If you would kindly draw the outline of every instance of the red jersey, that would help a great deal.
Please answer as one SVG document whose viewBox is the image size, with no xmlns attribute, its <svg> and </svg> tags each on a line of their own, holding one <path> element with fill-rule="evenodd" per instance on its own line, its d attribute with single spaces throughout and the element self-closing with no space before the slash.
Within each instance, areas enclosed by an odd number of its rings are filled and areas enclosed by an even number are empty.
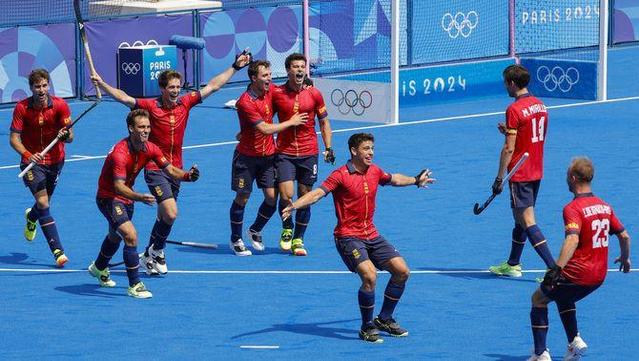
<svg viewBox="0 0 639 361">
<path fill-rule="evenodd" d="M 334 232 L 334 237 L 354 237 L 366 240 L 370 240 L 380 236 L 373 222 L 378 185 L 387 185 L 391 180 L 391 176 L 375 165 L 371 165 L 364 173 L 359 173 L 350 161 L 343 166 L 333 171 L 320 187 L 327 193 L 332 192 L 338 222 Z"/>
<path fill-rule="evenodd" d="M 308 87 L 297 92 L 291 89 L 287 84 L 275 87 L 273 94 L 273 106 L 278 115 L 279 122 L 287 121 L 296 113 L 308 113 L 308 121 L 304 124 L 294 127 L 290 127 L 279 133 L 277 137 L 277 149 L 278 153 L 299 157 L 300 156 L 306 156 L 315 155 L 319 154 L 317 136 L 315 130 L 315 115 L 320 121 L 328 116 L 324 100 L 320 91 L 314 87 Z"/>
<path fill-rule="evenodd" d="M 606 277 L 607 269 L 609 235 L 620 233 L 624 231 L 624 227 L 618 219 L 610 205 L 591 193 L 577 195 L 574 200 L 564 207 L 563 214 L 566 235 L 575 234 L 579 236 L 579 244 L 572 257 L 562 271 L 566 278 L 576 284 L 589 286 L 601 284 Z"/>
<path fill-rule="evenodd" d="M 27 150 L 32 153 L 39 153 L 54 140 L 61 129 L 71 123 L 70 110 L 67 103 L 61 98 L 49 95 L 47 106 L 41 109 L 35 107 L 34 100 L 32 96 L 17 103 L 14 109 L 12 121 L 10 127 L 10 132 L 20 133 L 22 143 Z M 65 159 L 64 142 L 58 142 L 54 146 L 44 157 L 42 164 L 47 165 L 59 163 Z M 21 162 L 26 164 L 30 161 L 22 155 Z"/>
<path fill-rule="evenodd" d="M 508 166 L 509 172 L 515 164 L 525 152 L 529 152 L 529 158 L 513 176 L 510 181 L 519 182 L 526 182 L 540 180 L 543 176 L 543 154 L 548 122 L 548 114 L 545 105 L 538 99 L 528 93 L 517 98 L 506 110 L 506 124 L 508 134 L 516 134 L 515 146 L 511 161 Z"/>
<path fill-rule="evenodd" d="M 182 150 L 184 135 L 188 120 L 190 109 L 202 101 L 200 91 L 193 91 L 178 98 L 176 105 L 172 107 L 163 106 L 161 98 L 143 99 L 136 99 L 135 108 L 144 109 L 150 113 L 151 132 L 149 136 L 149 141 L 157 145 L 167 157 L 171 164 L 178 168 L 183 168 Z M 151 161 L 146 167 L 147 170 L 159 170 L 158 165 Z"/>
<path fill-rule="evenodd" d="M 98 187 L 97 198 L 115 199 L 127 204 L 133 203 L 133 201 L 116 193 L 114 185 L 114 180 L 124 180 L 126 186 L 132 189 L 136 178 L 142 168 L 150 162 L 154 162 L 159 165 L 162 169 L 167 167 L 170 163 L 165 157 L 161 149 L 150 141 L 145 143 L 145 149 L 140 151 L 135 151 L 130 143 L 128 138 L 124 138 L 120 142 L 116 143 L 108 154 L 105 160 L 98 183 Z"/>
<path fill-rule="evenodd" d="M 240 141 L 236 148 L 239 153 L 248 156 L 269 156 L 275 154 L 275 142 L 272 134 L 264 134 L 255 127 L 262 122 L 273 124 L 272 95 L 274 86 L 272 84 L 269 90 L 261 96 L 257 96 L 250 88 L 240 96 L 236 104 L 240 126 L 241 136 Z"/>
</svg>

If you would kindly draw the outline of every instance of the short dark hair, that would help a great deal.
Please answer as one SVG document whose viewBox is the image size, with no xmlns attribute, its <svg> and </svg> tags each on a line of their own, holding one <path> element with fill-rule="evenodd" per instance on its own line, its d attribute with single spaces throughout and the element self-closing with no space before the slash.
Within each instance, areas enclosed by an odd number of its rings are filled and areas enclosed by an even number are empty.
<svg viewBox="0 0 639 361">
<path fill-rule="evenodd" d="M 513 82 L 517 87 L 521 89 L 527 87 L 529 83 L 530 79 L 530 75 L 527 69 L 521 65 L 516 64 L 506 67 L 503 73 L 504 80 L 508 83 Z"/>
<path fill-rule="evenodd" d="M 374 137 L 372 134 L 368 133 L 357 133 L 350 136 L 348 141 L 349 151 L 352 147 L 353 148 L 357 149 L 362 142 L 369 141 L 374 142 Z"/>
<path fill-rule="evenodd" d="M 252 83 L 252 76 L 257 76 L 259 71 L 259 67 L 262 66 L 265 68 L 270 68 L 271 65 L 269 61 L 263 60 L 255 60 L 257 61 L 253 61 L 249 64 L 247 72 L 248 72 L 249 79 Z"/>
<path fill-rule="evenodd" d="M 127 125 L 128 126 L 134 126 L 135 122 L 136 117 L 144 117 L 149 118 L 150 116 L 148 111 L 144 109 L 134 109 L 129 112 L 126 119 Z"/>
<path fill-rule="evenodd" d="M 306 58 L 303 54 L 299 53 L 291 53 L 285 60 L 285 68 L 288 69 L 289 69 L 292 62 L 294 61 L 301 60 L 305 62 L 306 64 L 307 60 Z"/>
<path fill-rule="evenodd" d="M 47 80 L 47 82 L 50 82 L 50 76 L 48 71 L 44 69 L 40 68 L 31 71 L 28 77 L 29 86 L 31 87 L 32 86 L 37 82 L 41 80 Z"/>
<path fill-rule="evenodd" d="M 590 183 L 594 177 L 594 166 L 592 162 L 589 158 L 583 156 L 579 157 L 573 158 L 569 167 L 568 171 L 570 175 L 574 176 L 578 183 Z"/>
<path fill-rule="evenodd" d="M 181 83 L 182 76 L 180 73 L 174 70 L 164 70 L 166 71 L 161 72 L 159 76 L 158 77 L 158 83 L 160 88 L 166 88 L 170 80 L 175 79 L 179 79 Z"/>
</svg>

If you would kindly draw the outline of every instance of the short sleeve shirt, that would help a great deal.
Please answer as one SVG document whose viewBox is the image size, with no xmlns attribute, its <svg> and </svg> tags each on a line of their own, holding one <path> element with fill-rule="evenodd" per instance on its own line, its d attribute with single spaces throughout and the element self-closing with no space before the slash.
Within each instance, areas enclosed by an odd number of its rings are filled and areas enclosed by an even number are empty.
<svg viewBox="0 0 639 361">
<path fill-rule="evenodd" d="M 259 97 L 250 89 L 243 93 L 238 100 L 236 106 L 240 125 L 241 139 L 236 149 L 240 153 L 247 156 L 269 156 L 275 154 L 275 142 L 272 134 L 264 134 L 255 127 L 262 122 L 273 124 L 272 94 L 273 86 L 272 84 L 270 90 Z"/>
</svg>

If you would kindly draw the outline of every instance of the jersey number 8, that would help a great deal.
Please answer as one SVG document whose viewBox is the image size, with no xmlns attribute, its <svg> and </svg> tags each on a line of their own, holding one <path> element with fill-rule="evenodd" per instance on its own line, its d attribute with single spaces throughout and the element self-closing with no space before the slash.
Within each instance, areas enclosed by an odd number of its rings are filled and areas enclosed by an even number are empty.
<svg viewBox="0 0 639 361">
<path fill-rule="evenodd" d="M 593 244 L 592 248 L 595 249 L 595 248 L 608 247 L 609 239 L 609 229 L 610 223 L 608 219 L 597 219 L 592 221 L 591 225 L 591 229 L 595 232 L 592 239 L 593 240 Z"/>
</svg>

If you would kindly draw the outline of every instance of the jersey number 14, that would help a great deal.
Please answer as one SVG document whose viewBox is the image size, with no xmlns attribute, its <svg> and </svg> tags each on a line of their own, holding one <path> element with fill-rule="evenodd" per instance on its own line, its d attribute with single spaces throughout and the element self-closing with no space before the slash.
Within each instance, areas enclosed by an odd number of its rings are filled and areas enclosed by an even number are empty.
<svg viewBox="0 0 639 361">
<path fill-rule="evenodd" d="M 545 118 L 543 115 L 538 122 L 537 118 L 533 118 L 531 119 L 532 123 L 532 135 L 531 142 L 534 143 L 541 141 L 544 141 L 545 133 Z"/>
</svg>

